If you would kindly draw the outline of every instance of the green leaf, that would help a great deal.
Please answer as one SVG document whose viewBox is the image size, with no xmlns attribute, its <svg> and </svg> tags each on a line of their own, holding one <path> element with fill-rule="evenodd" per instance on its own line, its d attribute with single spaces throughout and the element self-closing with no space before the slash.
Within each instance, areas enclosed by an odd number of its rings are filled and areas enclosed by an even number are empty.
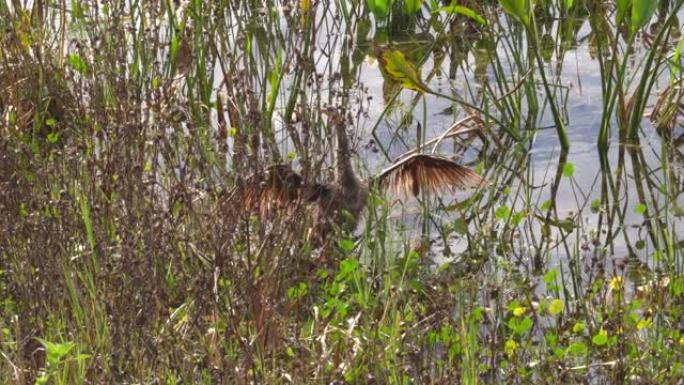
<svg viewBox="0 0 684 385">
<path fill-rule="evenodd" d="M 340 271 L 338 275 L 338 276 L 343 275 L 348 275 L 354 273 L 358 268 L 359 264 L 357 260 L 349 258 L 348 258 L 340 262 Z"/>
<path fill-rule="evenodd" d="M 504 350 L 509 357 L 512 357 L 515 353 L 518 347 L 518 345 L 515 340 L 510 339 L 505 342 Z"/>
<path fill-rule="evenodd" d="M 338 245 L 341 249 L 347 253 L 351 252 L 354 248 L 355 244 L 352 240 L 348 239 L 342 239 L 338 241 Z"/>
<path fill-rule="evenodd" d="M 575 171 L 575 166 L 573 163 L 569 162 L 568 162 L 564 165 L 563 170 L 563 175 L 568 178 L 573 176 Z"/>
<path fill-rule="evenodd" d="M 520 224 L 525 218 L 526 217 L 526 213 L 522 212 L 518 212 L 514 214 L 511 220 L 512 225 L 516 226 Z"/>
<path fill-rule="evenodd" d="M 574 0 L 563 0 L 563 4 L 565 12 L 568 12 L 570 9 L 574 4 Z"/>
<path fill-rule="evenodd" d="M 526 26 L 530 26 L 530 13 L 531 9 L 530 4 L 530 0 L 500 0 L 499 2 L 503 7 L 506 12 L 510 14 L 516 18 Z"/>
<path fill-rule="evenodd" d="M 662 250 L 655 250 L 653 253 L 653 261 L 657 263 L 661 261 L 664 255 Z"/>
<path fill-rule="evenodd" d="M 20 218 L 24 219 L 25 218 L 29 215 L 28 207 L 26 203 L 22 202 L 19 206 L 19 214 Z"/>
<path fill-rule="evenodd" d="M 600 199 L 596 199 L 592 201 L 590 207 L 592 213 L 598 213 L 601 207 L 601 201 Z"/>
<path fill-rule="evenodd" d="M 635 213 L 641 215 L 643 215 L 646 211 L 647 207 L 644 203 L 640 203 L 636 205 L 635 209 Z"/>
<path fill-rule="evenodd" d="M 547 286 L 555 282 L 557 277 L 558 271 L 555 269 L 549 271 L 544 275 L 543 280 Z"/>
<path fill-rule="evenodd" d="M 306 282 L 300 282 L 297 286 L 293 286 L 289 288 L 288 287 L 287 294 L 288 298 L 292 299 L 296 299 L 300 298 L 304 296 L 308 293 L 308 286 Z"/>
<path fill-rule="evenodd" d="M 616 24 L 620 24 L 624 19 L 628 9 L 631 4 L 631 0 L 617 0 L 616 3 Z"/>
<path fill-rule="evenodd" d="M 366 0 L 366 4 L 375 17 L 380 19 L 384 19 L 388 17 L 389 13 L 393 0 Z"/>
<path fill-rule="evenodd" d="M 655 11 L 656 8 L 659 1 L 655 0 L 634 0 L 632 5 L 631 20 L 631 24 L 632 32 L 636 31 L 647 25 Z"/>
<path fill-rule="evenodd" d="M 573 333 L 579 333 L 583 331 L 586 327 L 586 323 L 579 321 L 577 322 L 576 322 L 572 329 Z"/>
<path fill-rule="evenodd" d="M 59 343 L 55 343 L 39 338 L 38 337 L 38 341 L 44 346 L 46 353 L 48 364 L 56 365 L 75 347 L 75 343 L 71 342 Z"/>
<path fill-rule="evenodd" d="M 564 303 L 559 299 L 555 299 L 553 300 L 552 300 L 550 305 L 549 308 L 549 313 L 552 315 L 557 315 L 563 312 L 564 308 Z"/>
<path fill-rule="evenodd" d="M 86 360 L 92 357 L 90 356 L 92 355 L 86 354 L 81 353 L 76 356 L 76 360 L 79 362 L 85 361 Z"/>
<path fill-rule="evenodd" d="M 637 329 L 640 330 L 646 329 L 651 327 L 652 325 L 652 320 L 649 318 L 644 318 L 640 320 L 639 320 L 637 324 Z"/>
<path fill-rule="evenodd" d="M 511 209 L 506 206 L 501 206 L 496 209 L 495 214 L 497 219 L 501 221 L 507 220 L 510 217 L 511 213 Z"/>
<path fill-rule="evenodd" d="M 553 350 L 556 357 L 560 359 L 563 359 L 566 353 L 566 351 L 560 348 L 554 348 Z"/>
<path fill-rule="evenodd" d="M 574 342 L 568 347 L 567 351 L 576 356 L 583 356 L 587 354 L 588 350 L 587 346 L 584 343 L 580 342 Z"/>
<path fill-rule="evenodd" d="M 682 51 L 684 44 L 684 37 L 681 37 L 674 51 L 674 53 L 670 63 L 677 67 L 680 71 L 682 70 L 681 61 Z"/>
<path fill-rule="evenodd" d="M 526 317 L 522 320 L 517 317 L 513 317 L 508 321 L 508 326 L 515 334 L 522 335 L 529 331 L 533 327 L 533 322 L 530 317 Z"/>
<path fill-rule="evenodd" d="M 269 78 L 270 90 L 268 96 L 268 115 L 272 117 L 280 88 L 281 84 L 283 75 L 282 68 L 282 50 L 278 50 L 274 68 L 269 74 Z"/>
<path fill-rule="evenodd" d="M 393 80 L 402 85 L 402 87 L 420 92 L 429 92 L 428 87 L 421 81 L 420 74 L 414 65 L 408 61 L 402 52 L 398 50 L 383 50 L 380 55 L 380 65 Z"/>
<path fill-rule="evenodd" d="M 524 306 L 520 306 L 513 309 L 513 314 L 516 316 L 521 316 L 525 314 L 527 312 L 528 308 Z"/>
<path fill-rule="evenodd" d="M 558 342 L 558 336 L 552 333 L 546 333 L 544 337 L 549 346 L 549 347 L 553 348 L 557 346 Z"/>
<path fill-rule="evenodd" d="M 473 20 L 482 25 L 487 25 L 487 23 L 483 16 L 479 14 L 472 9 L 464 6 L 460 6 L 455 4 L 451 4 L 440 8 L 439 10 L 451 15 L 453 14 L 457 14 L 468 17 Z"/>
<path fill-rule="evenodd" d="M 421 7 L 424 1 L 425 0 L 404 0 L 404 11 L 408 14 L 413 14 L 417 12 Z"/>
<path fill-rule="evenodd" d="M 459 234 L 464 235 L 468 233 L 468 226 L 464 218 L 463 217 L 459 217 L 454 221 L 453 226 L 453 231 Z"/>
<path fill-rule="evenodd" d="M 69 63 L 75 70 L 83 75 L 87 75 L 87 65 L 85 62 L 78 53 L 73 53 L 68 56 Z"/>
<path fill-rule="evenodd" d="M 608 340 L 608 335 L 606 330 L 602 329 L 600 329 L 598 333 L 592 337 L 592 342 L 594 345 L 601 346 L 607 344 Z"/>
<path fill-rule="evenodd" d="M 473 310 L 472 315 L 472 319 L 478 322 L 482 321 L 483 319 L 483 311 L 481 308 L 477 308 Z"/>
<path fill-rule="evenodd" d="M 47 135 L 47 140 L 48 142 L 53 144 L 57 142 L 59 138 L 60 134 L 59 132 L 52 132 Z"/>
<path fill-rule="evenodd" d="M 86 196 L 85 196 L 78 190 L 77 196 L 77 200 L 79 204 L 81 212 L 81 216 L 85 229 L 88 242 L 91 251 L 95 256 L 95 248 L 96 244 L 95 235 L 91 213 L 90 206 Z"/>
<path fill-rule="evenodd" d="M 680 218 L 684 218 L 684 207 L 679 205 L 675 202 L 672 202 L 673 206 L 673 213 L 675 217 Z"/>
<path fill-rule="evenodd" d="M 539 215 L 535 215 L 536 218 L 544 222 L 547 226 L 551 226 L 559 228 L 567 232 L 572 232 L 576 226 L 575 221 L 571 218 L 559 220 L 554 219 L 550 218 L 548 220 L 544 217 Z"/>
</svg>

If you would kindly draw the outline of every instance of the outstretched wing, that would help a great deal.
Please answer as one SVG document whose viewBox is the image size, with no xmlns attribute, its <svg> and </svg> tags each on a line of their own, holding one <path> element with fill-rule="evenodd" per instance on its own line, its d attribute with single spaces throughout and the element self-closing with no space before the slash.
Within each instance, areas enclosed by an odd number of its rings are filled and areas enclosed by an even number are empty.
<svg viewBox="0 0 684 385">
<path fill-rule="evenodd" d="M 460 165 L 449 159 L 439 156 L 423 154 L 414 154 L 400 160 L 384 170 L 377 177 L 381 189 L 391 189 L 407 195 L 411 193 L 416 197 L 423 188 L 437 193 L 445 190 L 462 189 L 479 185 L 485 183 L 485 179 L 468 168 Z"/>
<path fill-rule="evenodd" d="M 256 205 L 262 210 L 273 205 L 286 205 L 295 201 L 300 197 L 303 181 L 302 177 L 291 169 L 288 165 L 277 164 L 269 167 L 261 174 L 256 174 L 249 177 L 245 182 L 244 193 L 243 197 L 245 206 L 250 208 Z"/>
</svg>

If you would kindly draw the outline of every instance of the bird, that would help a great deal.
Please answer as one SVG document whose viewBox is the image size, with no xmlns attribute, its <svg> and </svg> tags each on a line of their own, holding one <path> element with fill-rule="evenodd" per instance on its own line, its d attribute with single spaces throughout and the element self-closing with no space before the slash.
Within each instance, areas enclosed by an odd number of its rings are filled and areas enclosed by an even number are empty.
<svg viewBox="0 0 684 385">
<path fill-rule="evenodd" d="M 313 209 L 314 222 L 312 228 L 314 243 L 319 244 L 325 241 L 336 227 L 349 232 L 354 231 L 367 205 L 370 185 L 376 185 L 381 192 L 390 189 L 408 195 L 418 196 L 422 190 L 438 192 L 448 189 L 476 187 L 487 183 L 486 179 L 470 169 L 442 156 L 414 152 L 402 157 L 373 177 L 363 181 L 355 172 L 351 162 L 352 152 L 346 130 L 343 113 L 331 114 L 331 121 L 335 136 L 335 171 L 334 180 L 330 183 L 308 183 L 287 164 L 275 164 L 268 167 L 260 174 L 247 178 L 240 201 L 248 207 L 258 206 L 262 211 L 267 212 L 275 206 L 286 207 L 295 202 L 303 203 Z"/>
</svg>

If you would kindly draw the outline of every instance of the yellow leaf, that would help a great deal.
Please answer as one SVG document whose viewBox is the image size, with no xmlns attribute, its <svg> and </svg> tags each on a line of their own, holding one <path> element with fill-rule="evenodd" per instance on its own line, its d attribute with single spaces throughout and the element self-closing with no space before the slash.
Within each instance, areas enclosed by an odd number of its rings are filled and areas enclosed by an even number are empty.
<svg viewBox="0 0 684 385">
<path fill-rule="evenodd" d="M 402 87 L 420 92 L 430 92 L 429 88 L 423 83 L 420 77 L 420 73 L 414 65 L 408 61 L 402 52 L 398 50 L 382 50 L 379 57 L 381 67 L 389 76 L 393 80 L 402 85 Z"/>
<path fill-rule="evenodd" d="M 509 357 L 512 357 L 515 353 L 518 347 L 518 345 L 514 340 L 510 339 L 505 342 L 504 350 Z"/>
<path fill-rule="evenodd" d="M 620 276 L 615 276 L 610 280 L 609 285 L 612 291 L 617 291 L 621 290 L 624 284 L 624 279 Z"/>
<path fill-rule="evenodd" d="M 554 299 L 551 303 L 549 309 L 550 314 L 553 315 L 561 314 L 564 309 L 564 303 L 559 299 Z"/>
<path fill-rule="evenodd" d="M 311 12 L 311 0 L 300 0 L 299 2 L 300 14 L 300 21 L 302 24 L 306 24 L 309 18 L 309 16 Z"/>
<path fill-rule="evenodd" d="M 516 316 L 521 316 L 526 313 L 528 308 L 526 307 L 517 307 L 513 310 L 513 314 Z"/>
<path fill-rule="evenodd" d="M 638 322 L 637 327 L 638 330 L 641 330 L 649 328 L 652 324 L 652 320 L 649 318 L 646 318 L 642 319 Z"/>
</svg>

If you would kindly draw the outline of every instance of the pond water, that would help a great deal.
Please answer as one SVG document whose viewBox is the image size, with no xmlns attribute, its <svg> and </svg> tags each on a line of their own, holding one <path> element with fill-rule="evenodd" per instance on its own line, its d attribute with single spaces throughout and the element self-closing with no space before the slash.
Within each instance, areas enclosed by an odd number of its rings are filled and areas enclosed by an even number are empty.
<svg viewBox="0 0 684 385">
<path fill-rule="evenodd" d="M 548 53 L 545 68 L 553 77 L 567 125 L 570 148 L 566 160 L 575 171 L 560 180 L 556 200 L 556 221 L 570 221 L 563 236 L 558 233 L 559 226 L 551 226 L 552 237 L 569 239 L 568 248 L 557 246 L 551 257 L 559 261 L 567 260 L 569 250 L 603 245 L 610 260 L 633 259 L 652 261 L 653 253 L 663 245 L 649 237 L 643 210 L 643 203 L 654 213 L 670 212 L 662 224 L 676 234 L 680 232 L 681 216 L 671 215 L 683 205 L 680 145 L 662 146 L 662 139 L 646 116 L 642 120 L 640 149 L 630 152 L 631 145 L 621 146 L 617 123 L 612 119 L 610 150 L 606 153 L 610 169 L 602 169 L 598 139 L 603 111 L 601 68 L 591 41 L 596 38 L 586 18 L 575 21 L 574 45 L 563 41 L 554 47 L 566 46 L 559 61 L 559 47 Z M 354 34 L 343 35 L 352 43 L 343 45 L 329 61 L 317 63 L 322 70 L 332 65 L 334 71 L 339 60 L 351 60 L 357 72 L 346 75 L 360 82 L 351 89 L 368 104 L 364 107 L 367 114 L 352 130 L 357 141 L 359 168 L 372 175 L 421 143 L 439 137 L 455 122 L 468 115 L 447 98 L 431 95 L 418 96 L 413 90 L 402 90 L 395 100 L 387 84 L 391 82 L 383 72 L 373 46 L 394 47 L 419 60 L 424 55 L 423 76 L 430 72 L 429 87 L 444 93 L 455 92 L 476 104 L 486 87 L 496 88 L 497 76 L 516 72 L 506 62 L 498 72 L 491 60 L 495 54 L 510 60 L 510 42 L 502 30 L 497 44 L 491 38 L 470 34 L 473 40 L 460 47 L 454 41 L 468 37 L 451 36 L 453 45 L 435 46 L 437 37 L 421 30 L 420 22 L 411 24 L 413 28 L 391 31 L 375 24 L 357 26 Z M 517 235 L 523 238 L 521 245 L 531 246 L 535 244 L 531 238 L 539 237 L 543 226 L 543 209 L 534 213 L 530 206 L 542 206 L 550 197 L 561 150 L 553 119 L 547 103 L 526 129 L 528 158 L 515 166 L 526 172 L 511 179 L 506 186 L 511 192 L 504 196 L 492 194 L 496 206 L 503 206 L 523 212 L 530 223 Z M 473 166 L 479 162 L 488 177 L 497 174 L 517 150 L 514 141 L 503 139 L 504 148 L 484 147 L 481 141 L 473 141 L 467 146 L 460 146 L 446 138 L 437 150 L 437 154 L 458 155 L 458 160 Z M 425 231 L 417 205 L 409 201 L 394 214 L 407 224 L 409 232 Z M 642 61 L 648 51 L 646 41 L 631 55 L 629 71 L 635 75 L 643 70 Z M 664 194 L 652 185 L 647 194 L 639 194 L 646 174 L 656 185 L 665 183 L 664 174 L 668 174 L 670 194 Z M 669 73 L 663 70 L 649 97 L 648 108 L 652 108 L 660 91 L 667 87 Z M 614 178 L 621 179 L 619 191 L 609 191 L 601 182 L 604 173 L 615 173 Z M 458 254 L 470 247 L 463 237 L 450 238 L 447 249 Z M 450 223 L 458 216 L 441 211 L 433 211 L 432 224 Z M 449 261 L 453 255 L 442 246 L 433 248 L 434 257 L 437 262 Z M 605 209 L 613 204 L 621 208 L 620 220 L 607 222 Z M 549 38 L 560 28 L 557 20 L 549 23 Z M 498 152 L 495 163 L 481 163 L 491 152 Z M 547 102 L 541 83 L 537 83 L 537 94 L 541 101 Z M 527 100 L 521 101 L 523 121 L 527 112 Z M 458 201 L 469 197 L 467 192 L 452 196 Z M 661 168 L 663 157 L 669 160 L 667 173 Z M 511 87 L 522 77 L 520 73 L 509 81 Z M 602 195 L 616 197 L 599 205 Z M 639 158 L 637 175 L 632 161 Z M 672 136 L 682 135 L 681 128 L 676 128 Z M 445 196 L 445 206 L 455 203 Z M 436 52 L 441 58 L 435 67 Z M 532 58 L 523 57 L 523 61 L 532 62 Z M 499 222 L 494 228 L 506 227 Z M 529 194 L 524 200 L 518 194 Z"/>
</svg>

